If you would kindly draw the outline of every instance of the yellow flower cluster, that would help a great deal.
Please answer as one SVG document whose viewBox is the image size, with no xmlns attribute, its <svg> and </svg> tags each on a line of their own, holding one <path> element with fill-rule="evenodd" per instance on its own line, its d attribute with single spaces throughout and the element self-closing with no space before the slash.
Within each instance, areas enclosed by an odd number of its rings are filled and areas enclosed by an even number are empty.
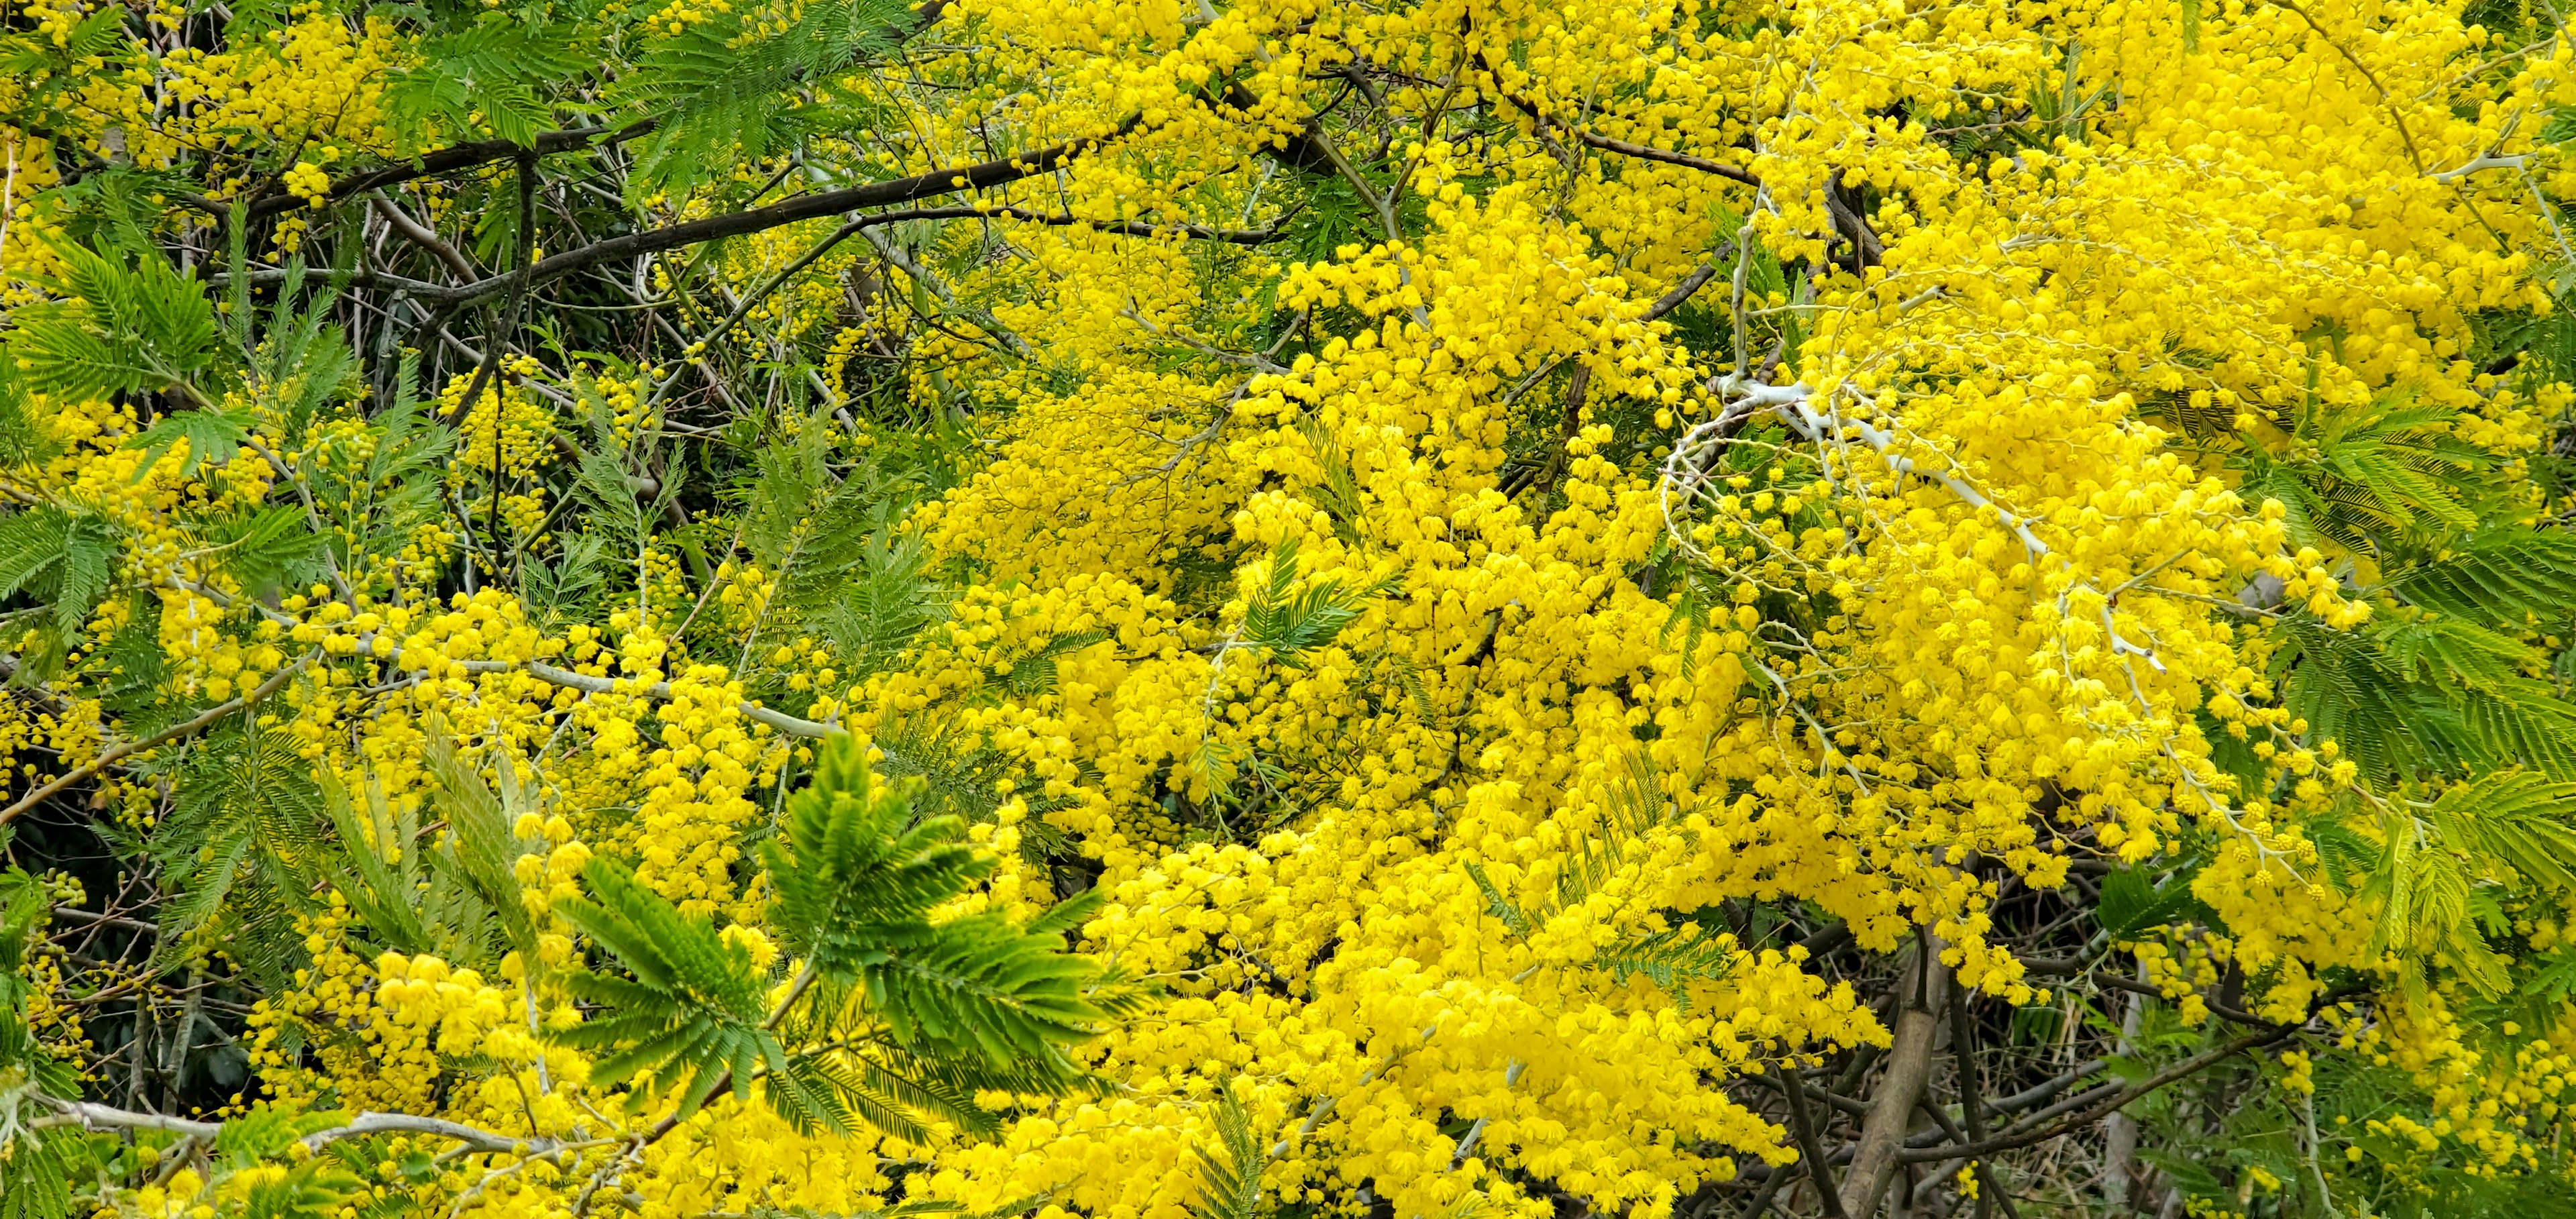
<svg viewBox="0 0 2576 1219">
<path fill-rule="evenodd" d="M 501 375 L 495 375 L 475 402 L 463 401 L 475 379 L 472 374 L 456 374 L 438 398 L 438 414 L 452 417 L 460 445 L 447 479 L 462 503 L 489 525 L 494 519 L 523 536 L 536 534 L 547 517 L 546 489 L 534 476 L 556 457 L 557 432 L 553 411 L 547 400 L 526 385 L 526 379 L 539 373 L 542 366 L 531 356 L 516 356 L 502 361 Z"/>
</svg>

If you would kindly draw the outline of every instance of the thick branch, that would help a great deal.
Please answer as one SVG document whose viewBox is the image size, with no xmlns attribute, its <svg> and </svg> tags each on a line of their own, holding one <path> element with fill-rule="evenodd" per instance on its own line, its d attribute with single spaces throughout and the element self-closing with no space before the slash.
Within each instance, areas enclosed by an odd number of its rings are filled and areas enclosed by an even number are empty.
<svg viewBox="0 0 2576 1219">
<path fill-rule="evenodd" d="M 480 272 L 459 250 L 436 234 L 430 226 L 413 217 L 390 198 L 378 191 L 370 195 L 370 202 L 396 232 L 429 252 L 461 279 L 468 280 L 479 278 Z"/>
<path fill-rule="evenodd" d="M 1781 1089 L 1785 1098 L 1800 1156 L 1811 1174 L 1825 1213 L 1831 1219 L 1843 1219 L 1846 1213 L 1837 1196 L 1827 1157 L 1823 1153 L 1813 1120 L 1805 1104 L 1803 1083 L 1791 1069 Z"/>
<path fill-rule="evenodd" d="M 555 1140 L 542 1138 L 515 1138 L 441 1119 L 394 1113 L 362 1112 L 345 1125 L 313 1133 L 300 1140 L 308 1150 L 318 1151 L 330 1144 L 345 1139 L 385 1133 L 422 1134 L 456 1141 L 472 1152 L 492 1154 L 541 1154 L 558 1146 Z"/>
<path fill-rule="evenodd" d="M 1906 990 L 1886 1068 L 1869 1115 L 1864 1122 L 1851 1167 L 1846 1173 L 1841 1201 L 1844 1212 L 1860 1219 L 1873 1215 L 1899 1167 L 1913 1110 L 1923 1094 L 1931 1070 L 1934 1044 L 1949 989 L 1948 973 L 1940 958 L 1942 942 L 1927 929 L 1921 934 L 1915 964 L 1902 978 Z"/>
<path fill-rule="evenodd" d="M 87 925 L 102 926 L 144 934 L 158 935 L 160 929 L 156 924 L 124 917 L 97 913 L 73 907 L 57 905 L 52 910 L 53 917 Z"/>
<path fill-rule="evenodd" d="M 509 140 L 495 139 L 460 144 L 428 153 L 410 162 L 351 175 L 333 184 L 329 198 L 339 200 L 422 178 L 449 173 L 519 156 L 524 147 Z M 527 149 L 540 156 L 582 149 L 598 144 L 616 144 L 644 136 L 657 128 L 659 120 L 649 118 L 617 128 L 602 126 L 540 133 Z M 304 205 L 302 198 L 282 193 L 251 201 L 246 208 L 252 217 L 289 211 Z"/>
<path fill-rule="evenodd" d="M 1712 257 L 1710 262 L 1702 265 L 1651 304 L 1642 320 L 1654 320 L 1671 312 L 1687 301 L 1716 274 L 1715 262 L 1732 256 L 1732 242 L 1718 250 Z"/>
<path fill-rule="evenodd" d="M 666 701 L 672 697 L 670 686 L 665 682 L 642 687 L 616 679 L 581 674 L 539 662 L 464 661 L 461 666 L 471 673 L 519 672 L 551 684 L 591 693 L 621 692 Z M 833 727 L 747 702 L 738 705 L 737 710 L 746 718 L 765 724 L 791 735 L 817 739 L 830 736 L 836 731 Z"/>
<path fill-rule="evenodd" d="M 1760 186 L 1762 181 L 1748 171 L 1698 156 L 1638 144 L 1605 136 L 1586 130 L 1572 132 L 1581 143 L 1591 147 L 1639 159 L 1674 165 L 1721 177 L 1747 185 Z"/>
</svg>

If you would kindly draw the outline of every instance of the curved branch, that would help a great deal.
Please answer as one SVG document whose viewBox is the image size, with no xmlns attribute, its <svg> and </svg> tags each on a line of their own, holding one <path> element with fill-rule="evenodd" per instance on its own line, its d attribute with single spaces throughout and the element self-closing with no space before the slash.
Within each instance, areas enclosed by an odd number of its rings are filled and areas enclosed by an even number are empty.
<svg viewBox="0 0 2576 1219">
<path fill-rule="evenodd" d="M 455 1141 L 471 1152 L 491 1154 L 544 1154 L 563 1146 L 556 1140 L 544 1138 L 516 1138 L 442 1119 L 395 1113 L 363 1112 L 342 1125 L 309 1134 L 298 1141 L 309 1151 L 318 1151 L 338 1141 L 377 1134 L 398 1133 L 426 1135 Z M 38 1119 L 36 1126 L 77 1125 L 91 1129 L 154 1129 L 209 1140 L 219 1137 L 224 1123 L 191 1120 L 174 1116 L 121 1109 L 93 1102 L 67 1100 L 39 1095 L 36 1099 L 57 1111 L 56 1118 Z"/>
<path fill-rule="evenodd" d="M 382 188 L 504 160 L 528 151 L 540 156 L 626 142 L 647 135 L 658 127 L 659 119 L 648 118 L 616 128 L 605 126 L 542 132 L 527 146 L 503 139 L 468 142 L 427 153 L 409 162 L 354 174 L 333 183 L 328 198 L 336 201 Z M 301 208 L 306 202 L 298 196 L 277 193 L 249 202 L 246 209 L 253 218 Z"/>
<path fill-rule="evenodd" d="M 1050 173 L 1072 158 L 1135 130 L 1142 120 L 1131 118 L 1110 133 L 970 165 L 943 168 L 894 180 L 806 194 L 763 207 L 608 238 L 547 257 L 525 269 L 531 283 L 552 279 L 593 264 L 749 234 L 806 220 L 1002 185 L 1025 178 Z M 506 273 L 438 291 L 439 298 L 453 306 L 470 305 L 507 288 L 514 276 Z"/>
</svg>

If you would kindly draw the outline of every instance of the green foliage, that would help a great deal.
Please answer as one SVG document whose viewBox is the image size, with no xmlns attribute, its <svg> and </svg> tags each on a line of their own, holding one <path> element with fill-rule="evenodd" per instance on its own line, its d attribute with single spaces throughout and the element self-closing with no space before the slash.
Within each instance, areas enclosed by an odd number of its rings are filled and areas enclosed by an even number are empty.
<svg viewBox="0 0 2576 1219">
<path fill-rule="evenodd" d="M 389 802 L 372 778 L 361 792 L 353 794 L 333 780 L 322 785 L 325 810 L 336 833 L 323 870 L 364 924 L 366 933 L 387 947 L 408 954 L 431 953 L 458 965 L 485 968 L 494 965 L 511 940 L 488 896 L 491 823 L 474 815 L 448 820 L 448 832 L 424 842 L 418 802 Z"/>
<path fill-rule="evenodd" d="M 2358 631 L 2337 631 L 2305 616 L 2291 616 L 2274 628 L 2279 644 L 2269 671 L 2282 690 L 2282 705 L 2306 725 L 2309 740 L 2332 740 L 2373 784 L 2460 774 L 2471 768 L 2529 765 L 2556 776 L 2576 778 L 2576 705 L 2563 700 L 2552 683 L 2523 674 L 2540 666 L 2540 654 L 2518 641 L 2466 621 L 2391 615 Z"/>
<path fill-rule="evenodd" d="M 70 1213 L 72 1178 L 81 1136 L 74 1130 L 33 1128 L 34 1119 L 48 1115 L 37 1094 L 71 1095 L 77 1084 L 73 1067 L 54 1058 L 36 1038 L 26 1021 L 28 995 L 24 967 L 50 916 L 51 901 L 42 882 L 18 868 L 0 871 L 0 1182 L 0 1219 L 61 1219 Z"/>
<path fill-rule="evenodd" d="M 1192 1219 L 1258 1219 L 1270 1209 L 1263 1205 L 1262 1171 L 1268 1159 L 1254 1133 L 1249 1115 L 1230 1083 L 1218 1092 L 1213 1108 L 1219 1145 L 1195 1148 L 1200 1177 L 1196 1197 L 1187 1204 Z"/>
<path fill-rule="evenodd" d="M 10 121 L 23 132 L 66 128 L 82 103 L 82 86 L 96 72 L 125 62 L 131 45 L 125 34 L 125 12 L 110 8 L 85 13 L 62 35 L 34 23 L 0 32 L 0 73 L 18 86 Z"/>
<path fill-rule="evenodd" d="M 1720 982 L 1734 967 L 1740 957 L 1730 937 L 1725 937 L 1713 926 L 1667 928 L 1657 932 L 1627 935 L 1595 953 L 1591 967 L 1610 973 L 1615 983 L 1624 984 L 1631 976 L 1643 976 L 1659 990 L 1672 995 L 1678 1009 L 1687 1015 L 1691 1008 L 1689 982 Z"/>
<path fill-rule="evenodd" d="M 880 775 L 910 782 L 915 817 L 956 817 L 971 825 L 993 823 L 1007 802 L 998 785 L 1004 780 L 1023 781 L 1028 774 L 1025 758 L 962 726 L 954 717 L 916 713 L 887 715 L 879 721 L 872 738 Z M 1037 864 L 1067 848 L 1064 834 L 1040 815 L 1064 803 L 1032 790 L 1014 793 L 1029 816 L 1020 822 L 1023 857 Z"/>
<path fill-rule="evenodd" d="M 1550 900 L 1535 908 L 1524 908 L 1502 891 L 1480 864 L 1469 863 L 1466 870 L 1487 901 L 1487 910 L 1517 939 L 1525 939 L 1561 912 L 1582 905 L 1624 868 L 1642 839 L 1673 822 L 1675 810 L 1662 793 L 1660 776 L 1645 751 L 1631 753 L 1627 767 L 1612 776 L 1604 787 L 1605 801 L 1597 832 L 1577 837 L 1570 857 L 1561 865 Z M 1689 983 L 1718 981 L 1734 968 L 1739 956 L 1733 941 L 1705 918 L 1712 910 L 1688 916 L 1668 911 L 1656 914 L 1660 928 L 1629 932 L 1596 950 L 1587 967 L 1609 973 L 1617 984 L 1639 974 L 1672 995 L 1683 1011 L 1689 1009 Z"/>
<path fill-rule="evenodd" d="M 2526 773 L 2505 771 L 2447 789 L 2431 806 L 2429 819 L 2444 843 L 2514 871 L 2535 890 L 2562 893 L 2576 893 L 2576 785 Z"/>
<path fill-rule="evenodd" d="M 517 859 L 540 844 L 517 838 L 515 828 L 524 816 L 542 812 L 534 794 L 519 776 L 520 760 L 506 753 L 488 761 L 497 782 L 497 791 L 462 757 L 436 720 L 426 756 L 437 799 L 436 809 L 448 828 L 441 850 L 431 857 L 442 862 L 456 885 L 471 893 L 493 916 L 507 946 L 520 952 L 524 960 L 538 960 L 537 924 L 519 898 L 521 890 L 513 871 Z"/>
<path fill-rule="evenodd" d="M 2402 982 L 2419 993 L 2426 981 L 2417 955 L 2430 952 L 2490 997 L 2512 988 L 2507 960 L 2492 948 L 2492 939 L 2508 929 L 2499 902 L 2505 892 L 2555 899 L 2576 891 L 2576 785 L 2522 772 L 2504 771 L 2452 786 L 2430 801 L 2383 800 L 2368 828 L 2376 843 L 2333 847 L 2328 858 L 2345 868 L 2360 863 L 2367 872 L 2342 879 L 2379 910 L 2370 943 L 2373 950 L 2400 953 Z"/>
<path fill-rule="evenodd" d="M 832 106 L 798 105 L 792 93 L 800 86 L 826 88 L 830 78 L 891 51 L 914 22 L 910 5 L 894 0 L 823 0 L 803 6 L 782 26 L 756 7 L 693 12 L 684 30 L 652 40 L 619 84 L 618 100 L 636 111 L 658 115 L 658 126 L 638 148 L 638 164 L 628 189 L 638 199 L 662 192 L 675 197 L 705 182 L 704 166 L 756 162 L 780 154 L 813 130 L 864 122 L 869 110 L 863 98 L 836 93 Z"/>
<path fill-rule="evenodd" d="M 304 511 L 282 504 L 205 515 L 191 521 L 208 557 L 252 596 L 269 596 L 282 585 L 306 585 L 324 570 L 320 560 L 326 539 L 312 529 Z"/>
<path fill-rule="evenodd" d="M 1063 1085 L 1076 1077 L 1063 1048 L 1088 1039 L 1099 1014 L 1080 997 L 1092 967 L 1063 951 L 1059 925 L 1082 907 L 1025 927 L 992 910 L 934 922 L 930 913 L 988 873 L 992 864 L 956 840 L 964 824 L 951 816 L 913 821 L 910 797 L 881 785 L 869 770 L 860 746 L 837 737 L 822 748 L 813 784 L 791 797 L 782 838 L 763 845 L 762 857 L 776 895 L 772 923 L 825 980 L 861 983 L 871 1006 L 899 1039 L 947 1058 L 1008 1070 L 1027 1065 L 1032 1078 Z"/>
<path fill-rule="evenodd" d="M 2190 892 L 2195 869 L 2181 870 L 2159 882 L 2139 868 L 2122 868 L 2103 875 L 2094 915 L 2104 934 L 2114 942 L 2135 938 L 2158 927 L 2187 919 L 2215 925 L 2219 919 Z"/>
<path fill-rule="evenodd" d="M 253 727 L 230 727 L 203 740 L 173 774 L 171 813 L 154 842 L 159 862 L 175 891 L 161 909 L 155 961 L 165 968 L 186 958 L 200 929 L 206 929 L 237 961 L 280 982 L 302 950 L 291 928 L 291 912 L 312 907 L 309 870 L 323 843 L 323 807 L 310 767 L 287 740 Z"/>
<path fill-rule="evenodd" d="M 598 1054 L 592 1078 L 609 1085 L 640 1077 L 643 1086 L 630 1095 L 633 1105 L 678 1089 L 678 1117 L 683 1121 L 728 1083 L 736 1097 L 748 1097 L 759 1070 L 783 1070 L 785 1052 L 764 1022 L 767 975 L 755 968 L 747 947 L 724 941 L 705 914 L 688 915 L 642 885 L 630 870 L 604 857 L 592 861 L 584 872 L 594 898 L 568 897 L 557 906 L 564 918 L 624 968 L 627 977 L 578 971 L 565 979 L 574 996 L 609 1010 L 560 1035 L 563 1043 Z M 788 1093 L 773 1090 L 773 1102 Z"/>
<path fill-rule="evenodd" d="M 130 264 L 66 243 L 55 249 L 63 267 L 59 283 L 49 284 L 66 299 L 18 307 L 6 351 L 17 360 L 26 389 L 62 398 L 100 397 L 183 385 L 215 359 L 217 334 L 213 308 L 200 285 L 157 256 L 138 257 Z"/>
<path fill-rule="evenodd" d="M 1247 606 L 1242 635 L 1244 643 L 1265 649 L 1271 658 L 1290 668 L 1303 667 L 1309 654 L 1334 642 L 1343 630 L 1361 618 L 1368 600 L 1389 590 L 1390 584 L 1350 589 L 1337 579 L 1310 579 L 1302 591 L 1296 591 L 1298 539 L 1285 537 L 1270 554 L 1267 580 Z"/>
<path fill-rule="evenodd" d="M 449 142 L 481 125 L 500 138 L 525 147 L 533 146 L 538 135 L 556 125 L 545 95 L 551 82 L 586 65 L 568 28 L 529 22 L 522 13 L 482 12 L 468 27 L 421 40 L 417 60 L 388 83 L 385 104 L 392 122 L 387 123 L 408 152 L 433 142 Z"/>
<path fill-rule="evenodd" d="M 973 1099 L 977 1092 L 1058 1093 L 1080 1079 L 1063 1050 L 1087 1038 L 1100 1015 L 1081 996 L 1093 968 L 1063 950 L 1062 935 L 1089 907 L 1072 902 L 1024 925 L 991 911 L 934 921 L 933 911 L 966 893 L 992 866 L 956 839 L 961 824 L 950 817 L 914 821 L 909 800 L 874 779 L 861 748 L 844 736 L 824 745 L 812 783 L 790 799 L 782 836 L 762 845 L 775 927 L 801 964 L 782 1002 L 768 1004 L 771 976 L 702 914 L 685 914 L 615 863 L 595 859 L 586 873 L 593 896 L 564 901 L 561 912 L 624 972 L 575 972 L 566 984 L 601 1012 L 562 1036 L 568 1045 L 599 1052 L 595 1080 L 642 1080 L 640 1096 L 677 1092 L 683 1119 L 726 1086 L 743 1097 L 757 1084 L 772 1107 L 797 1127 L 848 1131 L 862 1124 L 917 1142 L 933 1118 L 972 1132 L 990 1132 L 995 1122 Z"/>
<path fill-rule="evenodd" d="M 2522 630 L 2531 619 L 2548 620 L 2562 616 L 2576 601 L 2576 536 L 2564 531 L 2511 526 L 2480 531 L 2463 539 L 2444 556 L 2410 566 L 2387 582 L 2389 590 L 2408 602 L 2452 617 L 2502 630 Z"/>
<path fill-rule="evenodd" d="M 59 666 L 78 634 L 110 587 L 118 539 L 113 525 L 103 516 L 76 505 L 38 504 L 0 520 L 0 600 L 23 594 L 40 604 L 37 612 L 6 615 L 25 629 L 32 626 L 40 637 L 19 677 L 22 682 L 49 677 Z"/>
<path fill-rule="evenodd" d="M 940 619 L 945 610 L 919 537 L 901 526 L 902 515 L 923 487 L 918 472 L 872 461 L 846 470 L 834 469 L 827 444 L 831 431 L 823 422 L 811 421 L 794 435 L 762 447 L 733 496 L 740 507 L 743 544 L 778 582 L 778 590 L 763 611 L 763 631 L 771 639 L 817 633 L 830 642 L 842 672 L 859 677 L 892 664 L 919 632 Z"/>
<path fill-rule="evenodd" d="M 2293 539 L 2302 543 L 2321 539 L 2354 551 L 2370 553 L 2407 536 L 2469 529 L 2479 520 L 2463 477 L 2484 471 L 2494 460 L 2490 454 L 2456 437 L 2449 428 L 2457 413 L 2448 408 L 2397 401 L 2370 412 L 2309 410 L 2289 426 L 2291 441 L 2287 455 L 2253 444 L 2239 449 L 2243 494 L 2250 501 L 2275 498 L 2286 506 Z"/>
</svg>

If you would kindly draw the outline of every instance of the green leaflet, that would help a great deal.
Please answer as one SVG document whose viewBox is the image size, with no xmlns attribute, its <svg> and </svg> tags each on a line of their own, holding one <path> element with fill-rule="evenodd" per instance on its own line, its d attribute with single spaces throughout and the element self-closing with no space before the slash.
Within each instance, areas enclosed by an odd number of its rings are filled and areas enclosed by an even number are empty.
<svg viewBox="0 0 2576 1219">
<path fill-rule="evenodd" d="M 1192 1219 L 1258 1219 L 1269 1208 L 1263 1207 L 1262 1174 L 1267 1158 L 1252 1129 L 1250 1117 L 1229 1081 L 1218 1093 L 1213 1107 L 1218 1145 L 1195 1148 L 1200 1178 L 1195 1198 L 1187 1204 Z"/>
<path fill-rule="evenodd" d="M 2511 526 L 2471 534 L 2443 556 L 2407 568 L 2390 578 L 2386 588 L 2408 602 L 2471 622 L 2508 630 L 2522 629 L 2528 619 L 2550 620 L 2564 617 L 2576 603 L 2576 536 L 2563 531 Z"/>
<path fill-rule="evenodd" d="M 69 299 L 21 307 L 13 312 L 7 352 L 17 360 L 26 389 L 63 398 L 102 397 L 142 390 L 159 390 L 183 383 L 214 360 L 217 338 L 213 307 L 199 282 L 182 276 L 161 257 L 142 257 L 132 266 L 66 242 L 54 250 L 64 266 L 60 282 L 52 285 Z"/>
<path fill-rule="evenodd" d="M 1308 654 L 1333 643 L 1342 631 L 1362 617 L 1366 601 L 1393 590 L 1390 583 L 1352 589 L 1333 579 L 1310 579 L 1302 591 L 1297 591 L 1299 542 L 1292 537 L 1283 539 L 1270 555 L 1267 579 L 1247 606 L 1242 632 L 1243 643 L 1265 649 L 1275 661 L 1292 668 L 1303 667 Z"/>
<path fill-rule="evenodd" d="M 2479 494 L 2467 478 L 2492 466 L 2494 456 L 2455 437 L 2450 429 L 2455 410 L 2400 402 L 2384 403 L 2376 412 L 2316 411 L 2290 425 L 2292 444 L 2286 456 L 2249 441 L 2234 450 L 2233 462 L 2242 472 L 2242 494 L 2250 503 L 2275 498 L 2285 506 L 2294 542 L 2323 541 L 2358 552 L 2374 553 L 2411 537 L 2454 533 L 2474 527 L 2481 518 L 2467 495 Z"/>
<path fill-rule="evenodd" d="M 1562 863 L 1552 895 L 1540 906 L 1525 909 L 1502 890 L 1478 862 L 1465 867 L 1486 901 L 1488 910 L 1515 939 L 1525 939 L 1565 909 L 1582 905 L 1621 871 L 1643 838 L 1670 825 L 1675 811 L 1662 792 L 1660 774 L 1641 749 L 1629 755 L 1627 768 L 1613 775 L 1603 789 L 1606 801 L 1598 828 L 1577 837 L 1570 857 Z M 1673 997 L 1683 1011 L 1690 1009 L 1688 983 L 1723 978 L 1739 959 L 1735 945 L 1701 916 L 1666 911 L 1657 915 L 1666 926 L 1650 931 L 1631 930 L 1596 951 L 1586 967 L 1609 973 L 1618 984 L 1640 974 Z"/>
<path fill-rule="evenodd" d="M 446 143 L 450 133 L 475 131 L 477 120 L 495 136 L 523 146 L 532 146 L 539 134 L 558 125 L 544 95 L 550 83 L 587 65 L 569 28 L 529 23 L 518 13 L 482 12 L 466 28 L 422 40 L 415 64 L 389 81 L 384 102 L 392 120 L 387 127 L 405 142 L 403 152 L 413 152 L 422 136 L 437 131 Z"/>
<path fill-rule="evenodd" d="M 1067 1084 L 1075 1076 L 1061 1049 L 1087 1039 L 1099 1015 L 1080 995 L 1092 968 L 1062 951 L 1059 920 L 1020 926 L 991 911 L 933 923 L 929 913 L 989 873 L 991 864 L 957 841 L 964 824 L 951 816 L 913 822 L 910 797 L 877 784 L 857 744 L 838 737 L 824 747 L 813 784 L 790 799 L 785 833 L 761 850 L 776 898 L 771 920 L 825 978 L 858 983 L 897 1039 L 949 1058 L 1000 1068 L 1028 1061 Z"/>
<path fill-rule="evenodd" d="M 631 197 L 678 196 L 704 183 L 703 166 L 755 162 L 786 150 L 810 132 L 864 119 L 869 109 L 860 97 L 839 96 L 830 108 L 799 103 L 798 86 L 825 87 L 831 77 L 892 51 L 914 21 L 910 5 L 893 0 L 823 0 L 802 7 L 783 29 L 761 23 L 754 9 L 694 13 L 686 28 L 653 40 L 619 84 L 615 100 L 636 111 L 660 116 L 652 135 L 637 145 L 638 167 L 628 186 Z"/>
<path fill-rule="evenodd" d="M 1089 1037 L 1101 1015 L 1081 996 L 1094 968 L 1063 950 L 1062 937 L 1090 905 L 1071 902 L 1026 925 L 989 912 L 934 922 L 930 913 L 984 878 L 992 865 L 958 841 L 955 818 L 913 821 L 909 799 L 874 780 L 860 746 L 843 736 L 824 745 L 812 783 L 790 799 L 782 836 L 761 845 L 774 903 L 769 920 L 801 963 L 782 1003 L 768 1005 L 772 977 L 702 915 L 687 915 L 607 859 L 593 860 L 586 873 L 592 896 L 563 901 L 559 911 L 623 972 L 574 972 L 566 985 L 603 1011 L 560 1036 L 568 1044 L 600 1053 L 594 1079 L 639 1081 L 638 1097 L 677 1092 L 684 1117 L 723 1089 L 747 1098 L 756 1084 L 774 1109 L 797 1127 L 847 1131 L 864 1125 L 917 1142 L 933 1119 L 979 1134 L 998 1128 L 973 1099 L 978 1092 L 1059 1093 L 1081 1078 L 1062 1050 Z"/>
<path fill-rule="evenodd" d="M 110 588 L 118 540 L 117 532 L 106 518 L 78 506 L 41 503 L 15 515 L 0 518 L 0 600 L 22 593 L 40 604 L 38 612 L 5 616 L 39 628 L 39 644 L 19 680 L 30 681 L 50 676 Z"/>
</svg>

